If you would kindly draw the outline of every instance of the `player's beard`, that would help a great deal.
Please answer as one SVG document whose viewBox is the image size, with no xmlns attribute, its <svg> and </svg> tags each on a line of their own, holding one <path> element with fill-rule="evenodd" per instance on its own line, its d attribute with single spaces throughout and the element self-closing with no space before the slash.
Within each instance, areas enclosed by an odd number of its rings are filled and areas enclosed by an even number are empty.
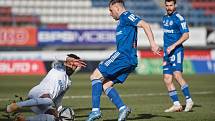
<svg viewBox="0 0 215 121">
<path fill-rule="evenodd" d="M 167 13 L 168 15 L 172 15 L 172 12 L 173 14 L 176 9 L 172 9 L 174 10 L 167 10 Z"/>
<path fill-rule="evenodd" d="M 66 73 L 69 77 L 70 76 L 74 73 L 75 69 L 74 71 L 73 69 L 66 66 Z"/>
</svg>

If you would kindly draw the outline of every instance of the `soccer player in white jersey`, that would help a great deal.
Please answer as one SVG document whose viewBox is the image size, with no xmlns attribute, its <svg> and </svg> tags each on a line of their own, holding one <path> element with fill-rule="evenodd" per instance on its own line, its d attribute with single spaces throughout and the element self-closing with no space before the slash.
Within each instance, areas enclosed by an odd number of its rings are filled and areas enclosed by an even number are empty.
<svg viewBox="0 0 215 121">
<path fill-rule="evenodd" d="M 173 104 L 173 106 L 168 109 L 165 110 L 165 112 L 177 112 L 182 111 L 182 107 L 179 101 L 176 89 L 173 82 L 173 78 L 175 78 L 178 83 L 181 87 L 181 90 L 186 99 L 186 106 L 184 110 L 186 112 L 190 111 L 192 108 L 194 103 L 192 101 L 188 85 L 183 77 L 182 78 L 183 67 L 184 49 L 182 44 L 185 41 L 189 38 L 189 31 L 185 18 L 179 14 L 176 10 L 176 0 L 165 0 L 166 9 L 167 13 L 163 18 L 163 23 L 164 35 L 163 40 L 164 38 L 164 56 L 163 61 L 164 59 L 163 68 L 163 75 L 165 84 L 169 92 L 169 95 L 172 100 Z"/>
<path fill-rule="evenodd" d="M 51 121 L 52 120 L 56 120 L 58 117 L 58 113 L 62 108 L 62 100 L 64 95 L 69 88 L 71 84 L 70 76 L 71 76 L 78 66 L 79 67 L 85 67 L 86 63 L 82 61 L 79 57 L 73 54 L 70 54 L 66 56 L 56 56 L 56 60 L 58 60 L 53 63 L 53 67 L 39 84 L 31 89 L 28 95 L 28 99 L 27 100 L 14 103 L 12 103 L 8 105 L 6 110 L 8 113 L 13 112 L 23 107 L 30 107 L 32 111 L 38 115 L 31 117 L 23 118 L 25 117 L 18 117 L 21 118 L 17 120 L 24 121 L 42 121 L 47 120 Z"/>
</svg>

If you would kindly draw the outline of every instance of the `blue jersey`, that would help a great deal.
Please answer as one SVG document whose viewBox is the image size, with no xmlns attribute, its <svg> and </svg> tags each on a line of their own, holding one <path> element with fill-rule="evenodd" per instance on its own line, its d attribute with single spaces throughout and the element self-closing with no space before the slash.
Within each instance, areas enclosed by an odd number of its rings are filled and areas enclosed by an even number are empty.
<svg viewBox="0 0 215 121">
<path fill-rule="evenodd" d="M 178 13 L 179 12 L 175 12 L 171 15 L 165 15 L 163 18 L 163 25 L 164 37 L 163 35 L 164 43 L 164 51 L 166 55 L 166 49 L 180 39 L 182 35 L 183 34 L 187 32 L 189 32 L 189 31 L 185 18 Z M 175 48 L 179 51 L 183 49 L 183 45 L 182 44 L 178 46 Z"/>
<path fill-rule="evenodd" d="M 128 11 L 121 13 L 118 25 L 116 29 L 116 37 L 117 51 L 121 54 L 125 55 L 129 59 L 131 64 L 136 65 L 137 63 L 137 25 L 141 18 L 135 15 Z"/>
</svg>

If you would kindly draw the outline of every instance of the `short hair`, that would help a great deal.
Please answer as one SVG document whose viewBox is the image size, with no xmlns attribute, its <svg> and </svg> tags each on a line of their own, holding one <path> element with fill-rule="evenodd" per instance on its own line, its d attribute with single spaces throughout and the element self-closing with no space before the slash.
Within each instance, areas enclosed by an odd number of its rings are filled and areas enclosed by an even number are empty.
<svg viewBox="0 0 215 121">
<path fill-rule="evenodd" d="M 124 7 L 125 6 L 124 1 L 125 0 L 110 0 L 109 2 L 109 6 L 113 5 L 117 3 L 121 3 Z"/>
<path fill-rule="evenodd" d="M 170 2 L 173 1 L 174 3 L 175 4 L 176 4 L 176 0 L 165 0 L 165 4 L 166 2 Z"/>
<path fill-rule="evenodd" d="M 72 54 L 68 54 L 67 56 L 77 59 L 80 59 L 80 57 L 76 56 L 78 55 Z"/>
</svg>

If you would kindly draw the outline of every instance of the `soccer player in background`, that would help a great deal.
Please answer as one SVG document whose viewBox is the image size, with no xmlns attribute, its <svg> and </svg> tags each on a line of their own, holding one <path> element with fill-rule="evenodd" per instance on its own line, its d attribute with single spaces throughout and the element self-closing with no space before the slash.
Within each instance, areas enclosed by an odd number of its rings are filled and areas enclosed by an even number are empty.
<svg viewBox="0 0 215 121">
<path fill-rule="evenodd" d="M 47 120 L 51 121 L 51 120 L 55 121 L 56 118 L 58 118 L 59 111 L 62 109 L 62 100 L 64 95 L 69 88 L 71 84 L 71 80 L 70 77 L 76 69 L 78 67 L 85 67 L 86 65 L 79 57 L 73 54 L 70 54 L 66 56 L 56 56 L 57 61 L 53 62 L 53 67 L 39 84 L 31 89 L 28 95 L 28 99 L 27 100 L 14 103 L 12 103 L 8 105 L 6 111 L 10 113 L 15 111 L 23 107 L 30 107 L 33 112 L 37 114 L 36 116 L 28 117 L 27 118 L 23 117 L 23 115 L 16 120 L 21 121 L 43 121 Z M 45 115 L 45 114 L 49 114 L 50 115 Z"/>
<path fill-rule="evenodd" d="M 160 54 L 159 47 L 155 42 L 154 37 L 149 24 L 139 17 L 130 12 L 125 9 L 124 2 L 123 0 L 109 0 L 109 7 L 110 15 L 114 20 L 119 21 L 116 30 L 116 41 L 117 49 L 110 57 L 99 64 L 90 77 L 92 84 L 92 112 L 88 115 L 87 121 L 92 121 L 101 118 L 100 103 L 100 97 L 103 90 L 119 111 L 118 121 L 124 121 L 127 117 L 132 110 L 127 106 L 124 103 L 121 99 L 117 91 L 114 87 L 114 84 L 123 83 L 131 72 L 136 68 L 137 64 L 137 27 L 143 28 L 147 36 L 151 46 L 151 50 L 156 54 Z"/>
<path fill-rule="evenodd" d="M 186 99 L 186 106 L 184 110 L 186 112 L 190 111 L 191 110 L 194 103 L 193 104 L 189 90 L 188 85 L 182 76 L 183 68 L 184 49 L 182 44 L 189 38 L 189 31 L 185 18 L 179 14 L 176 10 L 176 0 L 165 0 L 165 4 L 167 13 L 163 18 L 163 22 L 164 38 L 163 36 L 164 42 L 164 48 L 163 69 L 163 76 L 165 84 L 169 92 L 169 95 L 173 102 L 173 106 L 168 109 L 165 110 L 165 112 L 176 112 L 181 111 L 183 110 L 178 98 L 177 92 L 173 82 L 173 78 L 175 78 L 178 83 L 180 84 L 182 92 Z"/>
</svg>

